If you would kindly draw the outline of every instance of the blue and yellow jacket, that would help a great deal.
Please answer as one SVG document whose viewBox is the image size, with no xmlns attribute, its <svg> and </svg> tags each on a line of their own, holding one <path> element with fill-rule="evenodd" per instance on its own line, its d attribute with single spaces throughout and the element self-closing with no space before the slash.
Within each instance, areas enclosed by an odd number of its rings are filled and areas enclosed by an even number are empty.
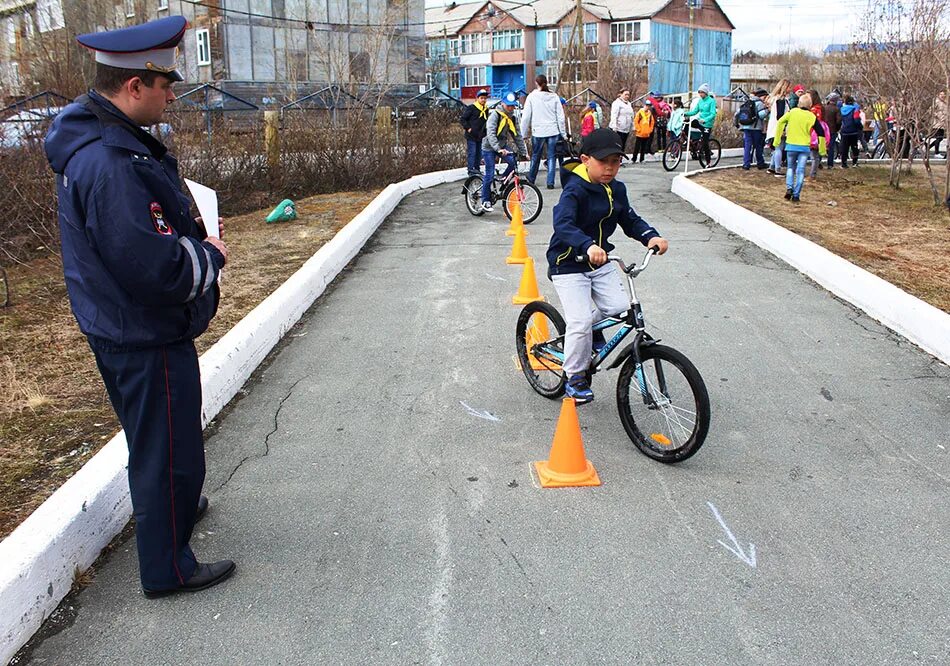
<svg viewBox="0 0 950 666">
<path fill-rule="evenodd" d="M 588 261 L 577 262 L 574 257 L 586 254 L 588 248 L 595 244 L 609 253 L 615 246 L 608 241 L 618 224 L 627 236 L 635 239 L 646 245 L 651 238 L 660 236 L 659 232 L 639 216 L 629 205 L 625 184 L 616 180 L 607 185 L 590 182 L 585 165 L 576 160 L 565 162 L 561 175 L 563 190 L 558 204 L 554 207 L 553 220 L 554 231 L 547 252 L 549 275 L 585 272 L 596 270 Z"/>
<path fill-rule="evenodd" d="M 189 215 L 190 202 L 181 189 L 176 160 L 159 141 L 140 128 L 102 96 L 93 91 L 67 106 L 53 121 L 45 142 L 47 158 L 56 176 L 63 264 L 67 289 L 75 318 L 95 349 L 109 351 L 131 350 L 193 339 L 205 331 L 218 306 L 217 278 L 225 257 L 205 239 L 205 230 Z"/>
</svg>

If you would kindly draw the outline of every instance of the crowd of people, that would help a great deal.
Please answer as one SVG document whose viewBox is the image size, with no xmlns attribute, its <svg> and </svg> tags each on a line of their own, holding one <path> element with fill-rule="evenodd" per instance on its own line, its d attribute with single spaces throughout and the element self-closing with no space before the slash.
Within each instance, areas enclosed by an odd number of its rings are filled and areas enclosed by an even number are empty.
<svg viewBox="0 0 950 666">
<path fill-rule="evenodd" d="M 759 87 L 738 106 L 732 121 L 743 137 L 743 170 L 756 168 L 786 179 L 785 199 L 798 203 L 806 178 L 817 178 L 820 169 L 857 167 L 861 154 L 871 158 L 873 149 L 887 136 L 897 137 L 896 145 L 901 145 L 900 136 L 911 129 L 896 126 L 893 100 L 876 101 L 866 109 L 850 95 L 833 90 L 823 97 L 817 90 L 782 79 L 770 91 Z M 567 155 L 573 154 L 570 116 L 567 101 L 549 89 L 546 76 L 537 76 L 534 90 L 524 98 L 509 94 L 491 110 L 487 108 L 488 91 L 479 91 L 477 101 L 463 111 L 461 122 L 468 141 L 468 166 L 470 174 L 479 175 L 479 163 L 485 161 L 484 208 L 491 211 L 488 190 L 497 162 L 504 161 L 514 170 L 518 155 L 527 157 L 527 136 L 531 138 L 529 181 L 535 183 L 543 157 L 547 164 L 547 189 L 554 189 L 556 169 Z M 637 163 L 666 149 L 669 142 L 680 137 L 687 123 L 705 151 L 720 110 L 707 84 L 702 84 L 688 110 L 679 96 L 668 100 L 653 91 L 634 102 L 629 88 L 621 89 L 607 111 L 596 100 L 588 102 L 575 118 L 581 140 L 605 126 L 617 133 L 627 163 Z M 946 155 L 947 99 L 942 91 L 933 104 L 933 128 L 928 135 L 934 152 Z M 492 119 L 492 130 L 485 130 Z M 910 150 L 908 141 L 902 150 Z"/>
</svg>

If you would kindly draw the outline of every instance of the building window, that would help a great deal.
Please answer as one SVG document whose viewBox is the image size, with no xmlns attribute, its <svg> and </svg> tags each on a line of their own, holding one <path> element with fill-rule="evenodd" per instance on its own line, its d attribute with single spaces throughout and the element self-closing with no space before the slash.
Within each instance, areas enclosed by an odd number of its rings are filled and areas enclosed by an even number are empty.
<svg viewBox="0 0 950 666">
<path fill-rule="evenodd" d="M 622 44 L 637 43 L 645 40 L 642 39 L 642 21 L 627 21 L 625 22 L 616 22 L 611 24 L 611 44 Z"/>
<path fill-rule="evenodd" d="M 458 38 L 449 41 L 449 52 L 452 57 L 458 57 L 460 54 L 460 43 Z"/>
<path fill-rule="evenodd" d="M 546 46 L 547 50 L 557 50 L 559 47 L 559 31 L 556 29 L 546 30 Z"/>
<path fill-rule="evenodd" d="M 479 67 L 468 67 L 464 69 L 465 86 L 483 86 L 486 82 L 486 66 L 481 66 Z"/>
<path fill-rule="evenodd" d="M 196 29 L 197 53 L 198 65 L 211 65 L 210 42 L 209 29 Z"/>
<path fill-rule="evenodd" d="M 10 16 L 5 21 L 6 42 L 11 45 L 16 45 L 17 28 L 16 19 L 15 16 Z"/>
<path fill-rule="evenodd" d="M 168 9 L 168 0 L 158 0 L 158 9 L 159 11 Z"/>
<path fill-rule="evenodd" d="M 431 58 L 431 46 L 429 41 L 427 40 L 425 43 L 425 55 L 426 59 Z"/>
<path fill-rule="evenodd" d="M 433 77 L 432 73 L 426 73 L 425 78 L 426 76 L 426 88 L 429 89 L 433 88 Z"/>
<path fill-rule="evenodd" d="M 548 84 L 552 86 L 558 84 L 559 69 L 559 65 L 555 64 L 546 64 L 545 67 L 545 72 L 544 72 L 548 82 Z"/>
<path fill-rule="evenodd" d="M 134 18 L 136 14 L 135 7 L 135 0 L 125 0 L 125 10 L 127 18 Z"/>
<path fill-rule="evenodd" d="M 450 74 L 450 82 L 449 86 L 450 90 L 456 90 L 460 89 L 460 71 L 451 71 Z"/>
<path fill-rule="evenodd" d="M 460 50 L 461 54 L 470 54 L 487 52 L 490 50 L 487 35 L 484 33 L 469 33 L 460 35 Z"/>
<path fill-rule="evenodd" d="M 503 30 L 501 31 L 495 31 L 492 36 L 492 49 L 497 51 L 500 50 L 516 50 L 522 48 L 523 30 Z"/>
<path fill-rule="evenodd" d="M 599 40 L 598 37 L 598 23 L 584 23 L 584 40 L 585 44 L 597 44 Z"/>
</svg>

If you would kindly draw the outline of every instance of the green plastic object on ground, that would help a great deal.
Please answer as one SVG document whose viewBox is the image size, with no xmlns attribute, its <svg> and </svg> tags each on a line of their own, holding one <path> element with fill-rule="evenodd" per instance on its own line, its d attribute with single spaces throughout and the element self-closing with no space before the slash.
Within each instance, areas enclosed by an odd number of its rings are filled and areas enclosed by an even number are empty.
<svg viewBox="0 0 950 666">
<path fill-rule="evenodd" d="M 296 205 L 291 199 L 284 199 L 266 218 L 266 222 L 270 223 L 290 221 L 297 218 Z"/>
</svg>

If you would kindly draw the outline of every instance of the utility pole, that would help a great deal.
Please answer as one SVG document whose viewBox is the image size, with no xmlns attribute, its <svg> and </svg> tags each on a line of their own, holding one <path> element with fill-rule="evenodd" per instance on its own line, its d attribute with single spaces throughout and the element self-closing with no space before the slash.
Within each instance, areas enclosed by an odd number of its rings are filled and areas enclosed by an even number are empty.
<svg viewBox="0 0 950 666">
<path fill-rule="evenodd" d="M 449 77 L 449 43 L 447 35 L 447 29 L 446 25 L 443 25 L 444 51 L 444 64 L 445 86 L 445 90 L 451 94 L 451 87 Z"/>
<path fill-rule="evenodd" d="M 687 108 L 691 108 L 694 86 L 694 13 L 696 0 L 686 0 L 689 10 L 688 52 L 688 79 L 687 83 L 688 89 L 688 99 Z"/>
<path fill-rule="evenodd" d="M 585 84 L 588 80 L 586 50 L 584 30 L 583 15 L 582 0 L 576 0 L 576 8 L 575 27 L 578 37 L 577 47 L 578 51 L 578 61 L 577 66 L 580 77 Z"/>
</svg>

